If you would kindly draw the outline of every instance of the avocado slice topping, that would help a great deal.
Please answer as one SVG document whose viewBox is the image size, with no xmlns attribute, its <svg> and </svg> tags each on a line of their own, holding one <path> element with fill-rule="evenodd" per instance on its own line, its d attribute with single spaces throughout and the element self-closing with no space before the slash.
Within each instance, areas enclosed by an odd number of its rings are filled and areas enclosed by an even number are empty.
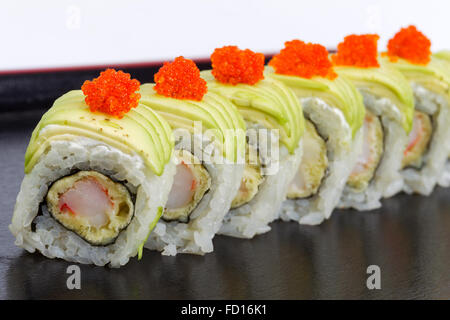
<svg viewBox="0 0 450 320">
<path fill-rule="evenodd" d="M 450 50 L 443 50 L 433 54 L 432 56 L 436 58 L 450 62 Z"/>
<path fill-rule="evenodd" d="M 331 80 L 321 77 L 314 77 L 311 79 L 307 79 L 295 76 L 276 74 L 272 67 L 266 67 L 266 72 L 267 76 L 282 82 L 292 90 L 298 99 L 316 97 L 321 99 L 330 106 L 336 108 L 342 112 L 348 124 L 352 130 L 354 136 L 359 129 L 363 122 L 365 111 L 362 97 L 353 85 L 349 81 L 342 77 Z"/>
<path fill-rule="evenodd" d="M 410 84 L 404 76 L 394 68 L 386 63 L 380 58 L 380 67 L 368 68 L 363 68 L 343 66 L 336 66 L 334 69 L 338 74 L 347 78 L 360 90 L 366 91 L 378 97 L 386 97 L 392 101 L 395 105 L 399 114 L 398 120 L 400 121 L 403 128 L 407 133 L 411 130 L 412 126 L 413 113 L 414 109 L 414 102 L 413 93 Z"/>
<path fill-rule="evenodd" d="M 169 160 L 172 154 L 174 143 L 172 134 L 169 124 L 160 116 L 151 109 L 142 104 L 131 110 L 121 120 L 99 112 L 91 112 L 85 102 L 83 93 L 79 89 L 68 93 L 57 99 L 53 105 L 43 116 L 33 132 L 25 156 L 25 173 L 29 173 L 52 141 L 57 140 L 70 140 L 77 136 L 82 136 L 98 140 L 111 145 L 128 154 L 136 153 L 142 156 L 145 162 L 154 173 L 158 175 L 162 174 L 165 165 Z"/>
<path fill-rule="evenodd" d="M 250 121 L 260 124 L 269 129 L 278 129 L 280 134 L 280 141 L 288 150 L 291 154 L 296 149 L 304 131 L 304 119 L 301 105 L 291 90 L 279 81 L 267 77 L 254 85 L 242 84 L 233 85 L 229 84 L 224 84 L 216 81 L 210 70 L 201 72 L 201 76 L 208 82 L 209 91 L 225 97 L 235 105 L 244 119 Z"/>
<path fill-rule="evenodd" d="M 153 90 L 154 84 L 142 84 L 140 90 L 141 98 L 140 102 L 155 111 L 165 119 L 173 129 L 182 128 L 189 130 L 193 133 L 195 126 L 195 122 L 201 122 L 203 131 L 211 129 L 211 133 L 218 147 L 222 150 L 224 157 L 233 162 L 243 157 L 245 148 L 245 122 L 234 105 L 229 101 L 223 97 L 213 92 L 207 92 L 201 101 L 183 100 L 165 97 L 158 94 Z"/>
<path fill-rule="evenodd" d="M 418 84 L 433 92 L 446 98 L 447 101 L 450 105 L 450 65 L 446 60 L 441 57 L 446 57 L 446 54 L 438 54 L 437 57 L 433 55 L 430 61 L 427 65 L 423 65 L 413 64 L 403 59 L 399 59 L 394 62 L 385 57 L 383 59 L 384 62 L 395 68 L 405 76 L 409 82 L 417 83 Z"/>
</svg>

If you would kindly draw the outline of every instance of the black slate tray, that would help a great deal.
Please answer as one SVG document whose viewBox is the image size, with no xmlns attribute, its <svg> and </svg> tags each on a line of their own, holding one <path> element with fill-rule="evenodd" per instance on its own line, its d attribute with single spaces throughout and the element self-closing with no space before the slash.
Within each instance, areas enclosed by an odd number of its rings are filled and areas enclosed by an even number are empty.
<svg viewBox="0 0 450 320">
<path fill-rule="evenodd" d="M 204 256 L 179 255 L 175 257 L 163 257 L 158 252 L 144 251 L 143 260 L 132 259 L 129 264 L 120 269 L 114 269 L 81 265 L 81 290 L 68 290 L 66 286 L 67 277 L 66 270 L 70 263 L 45 258 L 38 253 L 30 254 L 14 245 L 14 239 L 8 229 L 17 195 L 23 175 L 23 157 L 32 130 L 45 110 L 37 107 L 36 103 L 26 109 L 16 101 L 22 97 L 16 97 L 13 103 L 8 103 L 4 109 L 0 106 L 0 140 L 0 299 L 76 299 L 81 298 L 104 299 L 387 299 L 450 299 L 450 190 L 439 188 L 429 197 L 401 195 L 383 202 L 383 207 L 379 210 L 363 213 L 350 210 L 335 212 L 330 220 L 317 227 L 301 226 L 295 223 L 274 222 L 270 232 L 249 241 L 219 236 L 214 239 L 215 252 Z M 368 265 L 378 265 L 381 269 L 381 290 L 369 290 L 366 286 Z"/>
</svg>

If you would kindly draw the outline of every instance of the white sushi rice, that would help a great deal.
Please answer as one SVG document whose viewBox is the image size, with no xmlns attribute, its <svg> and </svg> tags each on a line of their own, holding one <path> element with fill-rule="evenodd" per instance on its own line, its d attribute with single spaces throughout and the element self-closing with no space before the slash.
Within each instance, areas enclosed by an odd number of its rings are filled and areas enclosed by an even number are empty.
<svg viewBox="0 0 450 320">
<path fill-rule="evenodd" d="M 439 179 L 438 184 L 442 187 L 450 187 L 450 161 L 448 160 L 447 160 L 444 167 L 443 171 Z"/>
<path fill-rule="evenodd" d="M 145 246 L 149 249 L 161 251 L 163 255 L 168 255 L 172 256 L 178 253 L 189 253 L 202 255 L 213 251 L 213 238 L 220 228 L 224 217 L 228 211 L 240 185 L 244 168 L 243 164 L 232 163 L 221 157 L 220 161 L 202 162 L 211 177 L 211 186 L 191 215 L 188 223 L 184 223 L 176 221 L 167 222 L 161 219 L 157 224 L 154 231 L 150 236 Z M 200 159 L 204 159 L 209 157 L 213 158 L 213 152 L 219 152 L 217 148 L 212 149 L 210 140 L 205 136 L 196 134 L 190 137 L 194 139 L 183 139 L 176 145 L 176 149 L 182 149 L 190 152 Z"/>
<path fill-rule="evenodd" d="M 267 171 L 256 195 L 250 202 L 230 211 L 225 217 L 222 227 L 219 232 L 219 234 L 241 238 L 251 239 L 256 235 L 266 233 L 271 229 L 269 224 L 278 218 L 278 213 L 282 204 L 285 199 L 292 174 L 299 166 L 302 153 L 302 145 L 301 140 L 293 155 L 289 153 L 285 146 L 279 146 L 279 138 L 275 131 L 266 129 L 257 124 L 248 122 L 246 127 L 250 129 L 263 130 L 269 134 L 260 135 L 259 140 L 250 139 L 249 144 L 259 151 L 260 158 L 262 166 L 271 169 Z"/>
<path fill-rule="evenodd" d="M 301 100 L 304 110 L 305 117 L 312 121 L 319 133 L 326 142 L 328 162 L 328 166 L 326 174 L 316 195 L 305 199 L 289 199 L 284 202 L 280 214 L 281 219 L 285 221 L 293 220 L 301 224 L 314 225 L 320 224 L 324 219 L 328 219 L 339 202 L 341 194 L 351 170 L 355 164 L 359 153 L 362 147 L 362 130 L 360 129 L 352 140 L 352 132 L 341 111 L 328 105 L 322 100 L 318 98 L 307 98 Z M 297 166 L 293 172 L 299 170 Z M 291 179 L 294 174 L 290 174 Z"/>
<path fill-rule="evenodd" d="M 37 250 L 49 258 L 59 258 L 79 263 L 103 266 L 109 264 L 113 267 L 119 267 L 126 264 L 130 258 L 136 255 L 140 244 L 144 242 L 148 234 L 150 225 L 157 217 L 158 207 L 164 206 L 172 183 L 175 167 L 172 163 L 167 164 L 164 172 L 161 176 L 157 176 L 146 167 L 141 157 L 136 154 L 130 155 L 101 142 L 87 138 L 67 135 L 64 140 L 58 140 L 51 142 L 50 147 L 40 158 L 30 173 L 26 174 L 22 183 L 18 196 L 10 229 L 16 238 L 16 244 L 30 252 Z M 44 210 L 42 215 L 38 215 L 40 205 L 46 195 L 51 183 L 71 173 L 72 170 L 94 170 L 102 173 L 118 181 L 126 181 L 126 186 L 136 197 L 134 215 L 130 224 L 119 235 L 113 244 L 105 246 L 93 246 L 84 240 L 75 233 L 66 229 Z M 35 231 L 32 230 L 32 224 L 35 224 Z"/>
<path fill-rule="evenodd" d="M 408 136 L 401 124 L 401 115 L 397 107 L 390 99 L 377 97 L 362 89 L 361 92 L 363 96 L 365 107 L 381 119 L 384 136 L 383 154 L 376 170 L 373 178 L 366 189 L 362 191 L 357 191 L 346 185 L 341 199 L 340 208 L 353 208 L 362 211 L 375 209 L 381 206 L 380 199 L 390 197 L 401 191 L 403 187 L 403 179 L 400 172 L 402 166 L 403 152 L 406 146 L 408 140 Z"/>
<path fill-rule="evenodd" d="M 443 97 L 415 83 L 412 83 L 414 94 L 416 109 L 432 116 L 432 120 L 433 131 L 427 152 L 423 155 L 423 164 L 420 169 L 410 168 L 404 169 L 402 173 L 405 182 L 404 187 L 404 191 L 408 193 L 418 193 L 424 195 L 429 195 L 438 181 L 444 185 L 448 185 L 450 181 L 449 172 L 446 165 L 450 149 L 450 115 L 448 101 Z"/>
</svg>

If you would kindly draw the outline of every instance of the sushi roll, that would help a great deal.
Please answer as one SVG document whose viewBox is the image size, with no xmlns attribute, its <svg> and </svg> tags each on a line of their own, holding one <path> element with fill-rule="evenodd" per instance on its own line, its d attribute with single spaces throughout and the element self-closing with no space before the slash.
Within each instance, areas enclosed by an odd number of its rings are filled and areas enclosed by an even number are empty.
<svg viewBox="0 0 450 320">
<path fill-rule="evenodd" d="M 404 164 L 404 151 L 407 145 L 409 133 L 411 129 L 414 109 L 413 93 L 408 81 L 399 71 L 380 60 L 377 48 L 378 34 L 366 34 L 364 35 L 349 35 L 338 45 L 337 53 L 331 56 L 336 72 L 340 75 L 350 80 L 357 88 L 363 96 L 366 113 L 363 126 L 364 130 L 364 137 L 363 148 L 358 157 L 357 163 L 353 168 L 345 187 L 341 200 L 340 207 L 350 207 L 360 210 L 371 210 L 381 206 L 380 199 L 384 197 L 390 197 L 401 191 L 403 187 L 403 178 L 400 172 Z"/>
<path fill-rule="evenodd" d="M 175 141 L 176 175 L 162 217 L 147 241 L 146 248 L 162 251 L 163 255 L 174 255 L 179 253 L 204 254 L 213 251 L 213 238 L 222 225 L 223 218 L 230 208 L 234 195 L 239 188 L 244 169 L 245 123 L 234 105 L 227 99 L 215 93 L 207 87 L 206 81 L 201 78 L 199 70 L 193 61 L 178 56 L 172 63 L 167 63 L 154 75 L 155 84 L 143 84 L 140 89 L 141 103 L 151 108 L 167 120 L 173 130 Z"/>
<path fill-rule="evenodd" d="M 433 54 L 434 57 L 446 61 L 450 62 L 450 50 L 443 50 Z"/>
<path fill-rule="evenodd" d="M 441 175 L 438 182 L 440 186 L 445 187 L 449 187 L 450 185 L 450 153 L 449 156 L 447 160 L 445 165 L 444 170 Z M 450 51 L 446 50 L 444 50 L 433 54 L 434 57 L 443 61 L 447 66 L 448 73 L 450 73 Z"/>
<path fill-rule="evenodd" d="M 431 55 L 430 47 L 432 42 L 413 25 L 400 30 L 388 43 L 387 52 L 383 54 L 385 60 L 388 64 L 401 72 L 408 80 L 414 93 L 415 107 L 413 127 L 408 139 L 408 144 L 406 149 L 403 163 L 404 191 L 408 193 L 418 193 L 424 195 L 429 195 L 438 181 L 442 177 L 449 153 L 450 147 L 450 93 L 450 73 L 447 63 Z"/>
<path fill-rule="evenodd" d="M 139 83 L 124 72 L 108 69 L 95 79 L 84 83 L 81 90 L 70 91 L 56 100 L 53 105 L 44 115 L 34 130 L 25 155 L 25 175 L 17 199 L 10 229 L 16 239 L 16 244 L 31 252 L 37 250 L 49 258 L 59 258 L 80 263 L 119 267 L 127 263 L 129 259 L 139 253 L 149 233 L 160 217 L 169 193 L 176 167 L 170 161 L 173 151 L 173 139 L 169 124 L 160 116 L 140 102 Z"/>
<path fill-rule="evenodd" d="M 306 43 L 300 40 L 293 40 L 285 43 L 285 47 L 269 63 L 268 71 L 271 77 L 285 83 L 294 93 L 303 106 L 305 121 L 305 132 L 303 140 L 303 155 L 300 165 L 293 170 L 290 176 L 287 196 L 288 200 L 284 202 L 280 215 L 281 219 L 287 221 L 292 220 L 297 221 L 301 224 L 316 225 L 329 218 L 337 205 L 351 169 L 355 164 L 361 149 L 363 136 L 362 127 L 365 111 L 363 104 L 362 97 L 351 83 L 344 77 L 338 76 L 333 70 L 326 48 L 318 44 Z"/>
<path fill-rule="evenodd" d="M 247 130 L 247 153 L 245 169 L 239 190 L 233 194 L 234 198 L 231 209 L 226 215 L 219 233 L 225 235 L 242 238 L 251 238 L 258 234 L 264 233 L 270 230 L 269 223 L 277 219 L 280 206 L 285 198 L 291 175 L 300 162 L 302 152 L 301 139 L 304 129 L 304 121 L 301 106 L 291 90 L 280 82 L 264 76 L 264 54 L 254 52 L 248 49 L 242 50 L 235 46 L 226 46 L 216 49 L 211 56 L 212 70 L 202 72 L 202 77 L 208 81 L 209 90 L 226 98 L 236 106 L 245 121 Z"/>
</svg>

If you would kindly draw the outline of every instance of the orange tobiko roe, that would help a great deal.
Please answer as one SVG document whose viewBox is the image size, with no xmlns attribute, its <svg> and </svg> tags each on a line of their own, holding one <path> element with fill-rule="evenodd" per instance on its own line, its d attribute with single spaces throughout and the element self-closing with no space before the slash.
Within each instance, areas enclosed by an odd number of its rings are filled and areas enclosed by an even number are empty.
<svg viewBox="0 0 450 320">
<path fill-rule="evenodd" d="M 279 74 L 292 75 L 310 79 L 314 76 L 326 77 L 332 80 L 338 76 L 333 70 L 332 64 L 329 58 L 327 49 L 322 45 L 310 43 L 306 43 L 300 40 L 293 40 L 291 41 L 285 42 L 285 48 L 280 51 L 280 53 L 274 56 L 269 63 L 275 70 L 275 72 Z"/>
<path fill-rule="evenodd" d="M 201 78 L 199 69 L 193 61 L 180 56 L 176 58 L 173 62 L 165 62 L 164 64 L 155 75 L 154 78 L 155 83 L 154 90 L 159 94 L 168 97 L 179 99 L 183 99 L 201 101 L 207 90 L 207 85 L 205 80 Z"/>
<path fill-rule="evenodd" d="M 405 59 L 414 64 L 426 64 L 430 61 L 431 51 L 430 49 L 431 45 L 431 41 L 413 25 L 406 28 L 402 28 L 393 38 L 389 40 L 387 48 L 388 48 L 387 54 L 390 58 L 391 61 L 396 61 L 398 57 Z"/>
<path fill-rule="evenodd" d="M 211 56 L 212 68 L 212 75 L 220 82 L 235 85 L 242 83 L 253 85 L 257 83 L 260 80 L 264 79 L 264 55 L 261 53 L 256 53 L 248 49 L 244 50 L 239 49 L 237 46 L 226 46 L 224 47 L 215 49 Z"/>
<path fill-rule="evenodd" d="M 337 49 L 337 53 L 331 56 L 332 62 L 336 65 L 361 67 L 362 68 L 379 67 L 377 56 L 378 56 L 377 42 L 380 37 L 376 34 L 366 34 L 362 35 L 350 35 L 345 37 L 343 42 L 339 43 Z"/>
<path fill-rule="evenodd" d="M 93 81 L 86 80 L 81 88 L 85 96 L 86 96 L 85 101 L 91 112 L 99 111 L 116 117 L 121 118 L 133 108 L 137 107 L 141 96 L 135 91 L 139 91 L 140 83 L 137 79 L 131 79 L 130 74 L 112 69 L 108 69 L 102 72 L 101 72 L 99 77 L 92 80 Z"/>
</svg>

